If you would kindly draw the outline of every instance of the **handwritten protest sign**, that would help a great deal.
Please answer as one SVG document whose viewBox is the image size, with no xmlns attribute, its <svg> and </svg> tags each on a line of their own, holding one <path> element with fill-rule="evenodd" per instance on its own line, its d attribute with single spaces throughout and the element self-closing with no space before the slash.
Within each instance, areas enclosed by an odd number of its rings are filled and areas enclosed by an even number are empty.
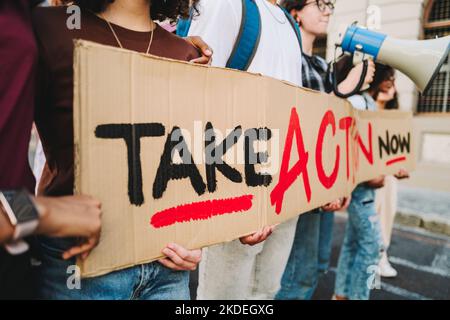
<svg viewBox="0 0 450 320">
<path fill-rule="evenodd" d="M 83 276 L 95 276 L 160 258 L 163 246 L 172 241 L 189 248 L 198 248 L 232 240 L 251 233 L 265 226 L 279 223 L 351 193 L 357 184 L 384 174 L 392 174 L 403 168 L 411 170 L 415 167 L 411 137 L 411 114 L 397 111 L 383 112 L 355 111 L 347 101 L 332 96 L 299 88 L 294 85 L 259 75 L 224 69 L 200 66 L 163 59 L 83 41 L 78 41 L 75 52 L 75 116 L 76 192 L 95 196 L 102 201 L 103 215 L 102 237 L 99 245 L 81 266 Z"/>
</svg>

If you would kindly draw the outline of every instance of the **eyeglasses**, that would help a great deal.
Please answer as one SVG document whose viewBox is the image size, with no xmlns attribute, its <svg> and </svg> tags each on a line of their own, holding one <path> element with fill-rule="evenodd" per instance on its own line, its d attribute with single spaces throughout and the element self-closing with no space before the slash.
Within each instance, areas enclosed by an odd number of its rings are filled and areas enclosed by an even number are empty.
<svg viewBox="0 0 450 320">
<path fill-rule="evenodd" d="M 316 0 L 312 2 L 310 2 L 305 4 L 305 6 L 315 3 L 321 12 L 325 12 L 326 8 L 328 7 L 332 14 L 334 12 L 336 0 L 327 0 L 329 1 L 323 0 Z"/>
</svg>

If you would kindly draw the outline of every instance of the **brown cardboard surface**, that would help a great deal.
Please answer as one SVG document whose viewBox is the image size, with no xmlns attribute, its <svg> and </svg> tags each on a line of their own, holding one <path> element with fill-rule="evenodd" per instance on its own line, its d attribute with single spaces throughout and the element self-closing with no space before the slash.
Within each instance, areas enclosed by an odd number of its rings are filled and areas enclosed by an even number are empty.
<svg viewBox="0 0 450 320">
<path fill-rule="evenodd" d="M 346 101 L 333 96 L 299 88 L 293 85 L 263 76 L 231 70 L 201 66 L 150 56 L 78 40 L 75 51 L 74 119 L 76 164 L 75 185 L 76 193 L 89 194 L 101 200 L 103 209 L 101 242 L 88 259 L 80 264 L 83 277 L 95 276 L 160 258 L 163 247 L 172 241 L 191 249 L 233 240 L 258 230 L 264 226 L 276 224 L 351 193 L 357 183 L 369 180 L 381 174 L 393 174 L 401 168 L 413 170 L 415 165 L 411 129 L 412 114 L 397 111 L 381 112 L 357 111 Z M 207 184 L 204 132 L 208 122 L 214 127 L 217 146 L 230 132 L 241 133 L 222 158 L 234 173 L 234 182 L 217 169 L 215 190 L 212 178 Z M 178 126 L 195 162 L 188 164 L 188 153 L 175 152 L 170 161 L 162 157 L 165 148 L 170 151 L 168 136 Z M 262 164 L 245 165 L 245 145 L 249 151 L 268 153 L 268 159 L 260 158 Z M 251 128 L 268 128 L 261 132 L 257 142 L 247 143 L 256 131 Z M 292 148 L 286 147 L 288 138 L 292 137 Z M 352 125 L 346 131 L 345 122 Z M 262 179 L 261 174 L 271 175 Z"/>
</svg>

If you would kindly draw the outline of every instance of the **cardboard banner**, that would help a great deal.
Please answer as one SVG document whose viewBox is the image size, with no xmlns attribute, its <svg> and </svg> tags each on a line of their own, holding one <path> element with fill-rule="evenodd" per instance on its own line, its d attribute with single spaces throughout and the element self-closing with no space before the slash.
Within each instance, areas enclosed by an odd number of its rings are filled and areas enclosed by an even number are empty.
<svg viewBox="0 0 450 320">
<path fill-rule="evenodd" d="M 411 114 L 397 111 L 379 112 L 355 111 L 347 101 L 333 96 L 299 88 L 294 85 L 259 75 L 168 60 L 79 40 L 75 50 L 74 118 L 76 158 L 76 192 L 91 195 L 101 200 L 103 211 L 103 226 L 100 244 L 81 266 L 83 276 L 95 276 L 157 259 L 167 243 L 174 242 L 191 249 L 233 240 L 259 230 L 264 226 L 276 224 L 350 194 L 357 184 L 384 174 L 394 174 L 401 168 L 414 170 Z"/>
</svg>

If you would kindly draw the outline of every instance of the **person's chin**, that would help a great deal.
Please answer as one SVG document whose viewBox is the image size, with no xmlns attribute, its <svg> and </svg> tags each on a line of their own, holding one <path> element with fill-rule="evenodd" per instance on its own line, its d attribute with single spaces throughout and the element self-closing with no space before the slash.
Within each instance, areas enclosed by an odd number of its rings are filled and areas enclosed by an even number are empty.
<svg viewBox="0 0 450 320">
<path fill-rule="evenodd" d="M 327 34 L 327 28 L 324 28 L 319 31 L 321 32 L 318 32 L 316 36 L 323 37 L 321 36 L 326 36 Z"/>
<path fill-rule="evenodd" d="M 328 22 L 322 22 L 318 25 L 320 25 L 322 30 L 321 30 L 324 36 L 325 35 L 327 34 L 327 32 L 329 24 Z"/>
</svg>

